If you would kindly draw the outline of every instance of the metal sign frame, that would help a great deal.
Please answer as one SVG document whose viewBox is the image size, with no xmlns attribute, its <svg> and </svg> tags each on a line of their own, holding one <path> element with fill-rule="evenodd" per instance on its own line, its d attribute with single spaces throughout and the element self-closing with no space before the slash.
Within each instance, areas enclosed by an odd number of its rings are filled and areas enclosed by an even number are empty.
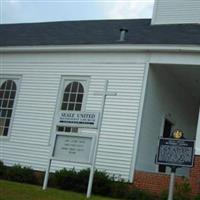
<svg viewBox="0 0 200 200">
<path fill-rule="evenodd" d="M 155 164 L 159 164 L 167 166 L 184 167 L 193 167 L 194 161 L 195 145 L 195 141 L 193 140 L 182 139 L 164 138 L 160 138 L 159 142 L 158 149 L 155 162 L 157 163 Z M 164 145 L 169 147 L 169 148 L 173 146 L 174 147 L 178 149 L 179 147 L 184 148 L 184 147 L 187 148 L 189 147 L 192 148 L 191 156 L 190 159 L 190 163 L 189 161 L 187 165 L 185 160 L 184 162 L 183 160 L 182 164 L 179 162 L 165 162 L 160 160 L 159 158 L 161 146 L 163 146 Z"/>
</svg>

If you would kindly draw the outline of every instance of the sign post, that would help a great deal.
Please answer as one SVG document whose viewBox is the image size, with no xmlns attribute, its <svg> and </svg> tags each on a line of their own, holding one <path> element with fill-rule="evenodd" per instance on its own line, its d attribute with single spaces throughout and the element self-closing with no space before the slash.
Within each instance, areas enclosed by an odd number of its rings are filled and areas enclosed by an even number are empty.
<svg viewBox="0 0 200 200">
<path fill-rule="evenodd" d="M 174 186 L 175 181 L 175 177 L 176 167 L 172 166 L 174 167 L 171 167 L 170 181 L 169 185 L 168 200 L 173 200 Z"/>
<path fill-rule="evenodd" d="M 99 138 L 101 131 L 102 122 L 103 118 L 104 110 L 106 98 L 108 96 L 116 96 L 117 94 L 118 93 L 114 93 L 108 92 L 108 80 L 106 80 L 104 88 L 104 92 L 103 93 L 99 93 L 95 95 L 103 95 L 102 100 L 102 106 L 100 119 L 99 124 L 99 126 L 97 138 L 94 152 L 94 156 L 93 161 L 91 166 L 89 179 L 87 191 L 87 198 L 90 198 L 91 194 L 93 181 L 95 169 L 96 157 L 97 152 L 98 148 Z"/>
<path fill-rule="evenodd" d="M 191 167 L 193 166 L 194 156 L 194 140 L 181 139 L 183 138 L 183 134 L 180 130 L 176 130 L 173 134 L 173 138 L 160 138 L 159 142 L 158 151 L 156 158 L 156 164 L 166 165 L 167 166 L 171 168 L 170 182 L 169 187 L 168 200 L 173 200 L 173 194 L 175 178 L 175 173 L 177 168 L 180 167 Z"/>
</svg>

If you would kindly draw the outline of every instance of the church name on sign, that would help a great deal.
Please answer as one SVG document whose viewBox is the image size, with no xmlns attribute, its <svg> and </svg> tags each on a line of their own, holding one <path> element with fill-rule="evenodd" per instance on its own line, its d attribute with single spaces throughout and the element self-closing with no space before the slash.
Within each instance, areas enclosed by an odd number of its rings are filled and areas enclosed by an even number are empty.
<svg viewBox="0 0 200 200">
<path fill-rule="evenodd" d="M 83 128 L 98 128 L 99 114 L 99 112 L 77 112 L 61 111 L 59 114 L 59 118 L 58 123 L 59 125 L 63 125 L 67 126 Z"/>
</svg>

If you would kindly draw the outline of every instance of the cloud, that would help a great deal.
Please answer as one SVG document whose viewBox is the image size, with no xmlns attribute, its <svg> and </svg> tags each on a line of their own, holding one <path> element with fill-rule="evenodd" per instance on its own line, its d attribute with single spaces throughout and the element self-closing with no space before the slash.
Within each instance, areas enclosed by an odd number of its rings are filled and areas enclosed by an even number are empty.
<svg viewBox="0 0 200 200">
<path fill-rule="evenodd" d="M 30 22 L 53 21 L 80 20 L 97 19 L 116 19 L 139 18 L 148 18 L 152 16 L 153 4 L 153 0 L 0 0 L 0 23 L 17 23 Z"/>
<path fill-rule="evenodd" d="M 20 1 L 18 0 L 10 0 L 7 2 L 14 3 L 18 3 Z"/>
<path fill-rule="evenodd" d="M 21 8 L 22 8 L 21 4 L 20 4 L 19 0 L 0 0 L 1 2 L 1 23 L 3 23 L 7 21 L 15 21 L 15 18 L 19 18 L 17 17 L 20 16 L 22 12 Z"/>
<path fill-rule="evenodd" d="M 154 0 L 132 0 L 128 1 L 124 0 L 125 1 L 113 1 L 106 10 L 107 16 L 108 18 L 115 19 L 119 19 L 136 18 L 145 18 L 150 17 L 152 16 L 153 6 Z"/>
</svg>

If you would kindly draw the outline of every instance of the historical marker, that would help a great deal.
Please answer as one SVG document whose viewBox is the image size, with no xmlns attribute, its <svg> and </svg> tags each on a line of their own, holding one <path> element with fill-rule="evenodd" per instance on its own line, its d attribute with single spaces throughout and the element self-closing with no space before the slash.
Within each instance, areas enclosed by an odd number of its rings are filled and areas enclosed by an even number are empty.
<svg viewBox="0 0 200 200">
<path fill-rule="evenodd" d="M 173 138 L 160 138 L 159 143 L 158 150 L 156 158 L 156 164 L 160 164 L 165 165 L 171 168 L 170 180 L 168 196 L 168 200 L 173 200 L 173 193 L 174 189 L 175 177 L 176 168 L 181 167 L 191 167 L 193 166 L 194 154 L 194 140 L 190 140 L 184 139 L 183 133 L 181 130 L 177 129 L 172 134 Z"/>
<path fill-rule="evenodd" d="M 193 166 L 194 154 L 194 142 L 193 140 L 179 139 L 166 138 L 162 138 L 159 142 L 158 154 L 157 155 L 156 163 L 159 164 L 170 166 L 183 167 L 191 167 Z"/>
</svg>

